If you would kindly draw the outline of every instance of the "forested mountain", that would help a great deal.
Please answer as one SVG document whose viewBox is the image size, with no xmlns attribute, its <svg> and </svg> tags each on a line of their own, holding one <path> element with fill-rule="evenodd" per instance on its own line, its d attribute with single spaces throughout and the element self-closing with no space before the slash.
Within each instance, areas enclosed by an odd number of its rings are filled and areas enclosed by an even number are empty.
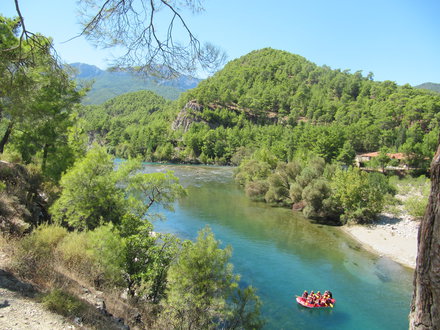
<svg viewBox="0 0 440 330">
<path fill-rule="evenodd" d="M 194 87 L 198 85 L 199 80 L 195 78 L 187 76 L 181 76 L 170 80 L 138 75 L 125 71 L 102 70 L 95 66 L 82 63 L 73 63 L 69 65 L 75 69 L 74 78 L 83 84 L 94 81 L 91 89 L 83 100 L 83 104 L 100 104 L 113 97 L 130 92 L 142 90 L 150 90 L 167 99 L 173 100 L 177 99 L 182 92 Z"/>
<path fill-rule="evenodd" d="M 424 83 L 417 86 L 415 86 L 415 88 L 424 89 L 430 90 L 435 92 L 440 93 L 440 84 L 436 83 L 426 82 L 428 83 Z"/>
<path fill-rule="evenodd" d="M 174 121 L 161 122 L 161 143 L 155 136 L 138 139 L 139 130 L 148 130 L 152 123 L 136 128 L 136 123 L 130 123 L 129 128 L 116 117 L 107 123 L 118 121 L 119 137 L 127 148 L 122 148 L 111 139 L 106 140 L 122 157 L 140 153 L 147 159 L 165 159 L 154 157 L 157 148 L 167 145 L 169 159 L 184 161 L 196 160 L 206 163 L 237 163 L 241 158 L 258 150 L 265 150 L 278 160 L 286 161 L 300 155 L 314 153 L 327 161 L 340 160 L 351 162 L 354 152 L 374 151 L 386 148 L 390 151 L 406 153 L 413 164 L 421 162 L 432 155 L 437 141 L 440 104 L 440 97 L 430 92 L 414 88 L 408 85 L 400 86 L 391 81 L 374 82 L 371 73 L 364 77 L 361 72 L 334 70 L 326 66 L 320 67 L 300 56 L 282 51 L 267 48 L 253 52 L 229 63 L 212 77 L 203 81 L 195 88 L 184 93 L 174 105 L 167 106 L 168 120 L 173 112 Z M 143 107 L 134 99 L 128 102 L 133 109 Z M 111 111 L 108 104 L 102 106 L 99 111 Z M 124 111 L 124 104 L 121 109 L 112 111 Z"/>
</svg>

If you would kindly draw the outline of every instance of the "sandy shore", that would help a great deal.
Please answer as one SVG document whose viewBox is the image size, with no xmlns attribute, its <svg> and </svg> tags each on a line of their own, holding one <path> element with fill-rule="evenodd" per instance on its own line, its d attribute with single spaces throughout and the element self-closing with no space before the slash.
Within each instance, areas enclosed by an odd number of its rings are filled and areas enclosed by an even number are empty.
<svg viewBox="0 0 440 330">
<path fill-rule="evenodd" d="M 411 268 L 415 268 L 417 252 L 417 234 L 420 221 L 413 220 L 409 217 L 405 216 L 399 219 L 388 214 L 382 214 L 378 222 L 372 225 L 348 225 L 341 227 L 343 231 L 361 243 L 363 247 L 371 251 L 380 255 L 386 256 L 395 261 L 403 265 Z"/>
</svg>

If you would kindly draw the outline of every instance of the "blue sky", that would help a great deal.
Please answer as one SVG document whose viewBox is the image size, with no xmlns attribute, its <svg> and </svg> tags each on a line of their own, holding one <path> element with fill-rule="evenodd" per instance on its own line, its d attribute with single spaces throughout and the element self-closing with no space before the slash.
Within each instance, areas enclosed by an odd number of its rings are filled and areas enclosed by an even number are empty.
<svg viewBox="0 0 440 330">
<path fill-rule="evenodd" d="M 319 65 L 327 65 L 334 69 L 350 69 L 352 73 L 361 69 L 365 75 L 369 72 L 374 72 L 374 79 L 378 81 L 391 80 L 401 84 L 409 83 L 415 85 L 425 82 L 440 82 L 440 0 L 371 0 L 367 1 L 351 0 L 280 0 L 276 1 L 248 0 L 206 0 L 205 11 L 195 15 L 187 15 L 186 19 L 194 34 L 202 41 L 208 41 L 222 48 L 227 54 L 229 60 L 242 56 L 254 50 L 269 47 L 288 51 L 302 56 Z M 54 38 L 55 47 L 62 59 L 68 63 L 79 62 L 93 64 L 106 69 L 106 58 L 112 57 L 112 50 L 98 50 L 82 39 L 62 43 L 79 33 L 80 27 L 77 23 L 75 0 L 20 0 L 20 6 L 28 29 Z M 2 0 L 0 11 L 3 15 L 10 17 L 15 15 L 14 0 Z"/>
</svg>

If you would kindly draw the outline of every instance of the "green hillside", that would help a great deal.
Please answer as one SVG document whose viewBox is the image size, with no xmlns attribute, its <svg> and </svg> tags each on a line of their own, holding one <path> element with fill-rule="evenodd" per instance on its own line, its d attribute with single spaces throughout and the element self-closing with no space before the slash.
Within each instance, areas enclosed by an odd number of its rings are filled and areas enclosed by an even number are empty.
<svg viewBox="0 0 440 330">
<path fill-rule="evenodd" d="M 144 141 L 137 138 L 139 131 L 151 128 L 152 122 L 137 128 L 135 122 L 129 125 L 119 124 L 118 129 L 122 131 L 118 141 L 106 139 L 120 157 L 141 153 L 145 158 L 158 160 L 156 149 L 166 147 L 171 159 L 179 161 L 200 161 L 204 163 L 237 164 L 243 158 L 258 150 L 266 150 L 277 160 L 286 161 L 298 156 L 312 153 L 329 161 L 346 159 L 346 153 L 374 151 L 385 148 L 393 152 L 403 152 L 409 155 L 414 164 L 432 156 L 437 141 L 440 104 L 440 97 L 430 92 L 414 88 L 408 85 L 400 86 L 390 81 L 378 82 L 372 81 L 372 75 L 363 76 L 361 72 L 334 70 L 326 66 L 318 66 L 300 56 L 282 51 L 267 48 L 253 52 L 229 63 L 212 77 L 200 83 L 197 87 L 182 94 L 178 101 L 166 106 L 159 105 L 168 115 L 157 120 L 164 130 L 159 143 L 156 137 L 145 136 Z M 143 106 L 134 99 L 129 102 L 134 110 Z M 109 111 L 109 106 L 102 106 L 99 111 Z M 107 125 L 122 120 L 115 117 Z M 108 134 L 115 134 L 111 127 Z"/>
<path fill-rule="evenodd" d="M 440 93 L 440 84 L 436 83 L 426 82 L 428 83 L 424 83 L 417 86 L 415 86 L 415 88 L 424 89 L 430 90 L 435 92 Z"/>
<path fill-rule="evenodd" d="M 129 72 L 121 71 L 116 71 L 102 70 L 95 66 L 82 63 L 74 63 L 69 65 L 76 70 L 75 79 L 82 84 L 89 84 L 93 82 L 92 87 L 83 100 L 83 104 L 100 104 L 110 99 L 119 95 L 135 91 L 146 90 L 152 91 L 161 96 L 170 100 L 174 100 L 178 98 L 180 94 L 188 89 L 196 86 L 200 80 L 187 76 L 183 76 L 170 80 L 160 79 L 148 76 L 135 75 Z"/>
</svg>

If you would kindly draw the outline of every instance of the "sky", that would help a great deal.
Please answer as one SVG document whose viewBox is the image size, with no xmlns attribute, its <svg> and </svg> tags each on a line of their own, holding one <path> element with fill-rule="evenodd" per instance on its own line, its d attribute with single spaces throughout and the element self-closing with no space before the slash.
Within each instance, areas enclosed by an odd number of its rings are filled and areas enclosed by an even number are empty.
<svg viewBox="0 0 440 330">
<path fill-rule="evenodd" d="M 426 82 L 440 83 L 440 0 L 434 0 L 273 0 L 204 0 L 205 11 L 197 14 L 184 13 L 189 27 L 199 40 L 210 42 L 225 51 L 229 61 L 242 56 L 252 51 L 267 47 L 283 50 L 302 56 L 318 65 L 327 65 L 334 69 L 362 71 L 365 77 L 371 71 L 376 81 L 392 80 L 401 85 L 408 83 L 414 86 Z M 52 37 L 58 54 L 66 63 L 80 62 L 95 65 L 103 69 L 107 68 L 110 59 L 118 53 L 110 49 L 97 49 L 82 38 L 66 41 L 80 33 L 75 0 L 18 0 L 28 30 Z M 16 16 L 14 0 L 0 0 L 0 13 L 7 17 Z"/>
</svg>

